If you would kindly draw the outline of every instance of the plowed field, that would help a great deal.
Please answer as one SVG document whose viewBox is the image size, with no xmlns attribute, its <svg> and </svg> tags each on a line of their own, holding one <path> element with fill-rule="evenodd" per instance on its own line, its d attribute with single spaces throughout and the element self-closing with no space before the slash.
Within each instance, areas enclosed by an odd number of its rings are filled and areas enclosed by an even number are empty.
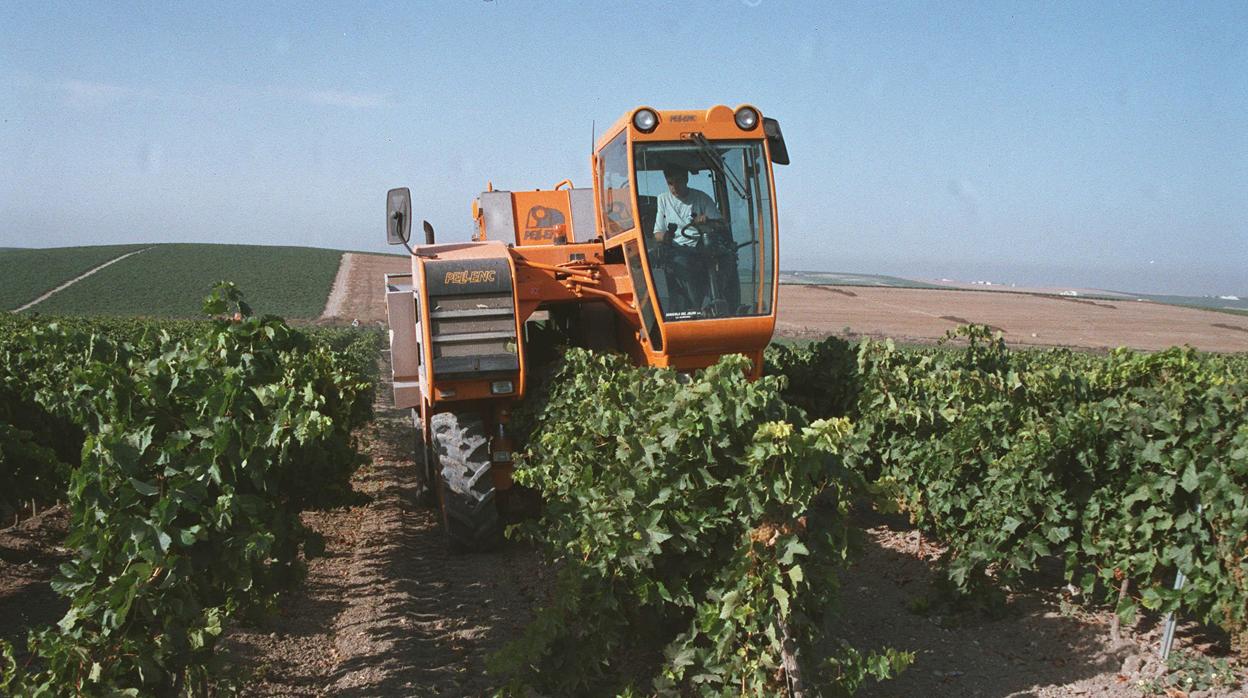
<svg viewBox="0 0 1248 698">
<path fill-rule="evenodd" d="M 986 324 L 1001 330 L 1008 345 L 1063 346 L 1096 349 L 1124 346 L 1151 351 L 1185 343 L 1202 350 L 1222 352 L 1248 351 L 1248 317 L 1150 302 L 1093 300 L 1087 298 L 1004 292 L 836 286 L 781 285 L 777 334 L 783 337 L 812 338 L 845 333 L 894 339 L 919 343 L 933 342 L 958 325 L 970 323 Z M 385 273 L 408 273 L 407 258 L 351 253 L 335 285 L 345 289 L 345 296 L 334 314 L 345 320 L 359 319 L 361 323 L 386 323 L 382 286 Z"/>
</svg>

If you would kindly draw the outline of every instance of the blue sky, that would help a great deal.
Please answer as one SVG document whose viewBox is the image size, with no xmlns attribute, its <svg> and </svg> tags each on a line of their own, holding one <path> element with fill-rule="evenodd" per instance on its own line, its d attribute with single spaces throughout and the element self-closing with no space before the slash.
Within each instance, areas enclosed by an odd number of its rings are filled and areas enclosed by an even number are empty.
<svg viewBox="0 0 1248 698">
<path fill-rule="evenodd" d="M 860 5 L 742 0 L 681 3 L 477 2 L 367 4 L 336 9 L 280 3 L 2 3 L 0 15 L 0 246 L 50 246 L 150 241 L 248 242 L 384 250 L 383 195 L 389 186 L 411 186 L 417 215 L 433 222 L 443 240 L 468 237 L 471 201 L 490 179 L 500 189 L 547 188 L 566 176 L 586 186 L 592 122 L 601 127 L 640 103 L 671 109 L 751 102 L 782 122 L 794 164 L 777 171 L 782 267 L 1053 285 L 1087 285 L 1145 292 L 1248 293 L 1248 3 L 873 3 Z"/>
</svg>

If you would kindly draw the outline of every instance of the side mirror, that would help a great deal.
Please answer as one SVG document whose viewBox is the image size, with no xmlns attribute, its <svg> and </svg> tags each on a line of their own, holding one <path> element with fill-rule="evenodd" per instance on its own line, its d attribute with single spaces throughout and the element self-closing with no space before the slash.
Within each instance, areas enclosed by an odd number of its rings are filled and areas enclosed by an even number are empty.
<svg viewBox="0 0 1248 698">
<path fill-rule="evenodd" d="M 782 132 L 779 123 L 776 119 L 764 117 L 763 122 L 764 132 L 767 138 L 771 161 L 776 164 L 783 165 L 791 164 Z"/>
<path fill-rule="evenodd" d="M 411 201 L 410 190 L 406 187 L 390 189 L 387 193 L 387 219 L 386 223 L 387 241 L 390 245 L 406 244 L 410 238 L 411 222 Z"/>
</svg>

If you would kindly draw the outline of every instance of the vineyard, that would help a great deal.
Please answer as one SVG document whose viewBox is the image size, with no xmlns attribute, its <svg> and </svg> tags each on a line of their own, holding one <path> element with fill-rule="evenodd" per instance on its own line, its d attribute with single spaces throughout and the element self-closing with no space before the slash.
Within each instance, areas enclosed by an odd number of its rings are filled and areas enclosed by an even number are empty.
<svg viewBox="0 0 1248 698">
<path fill-rule="evenodd" d="M 0 308 L 11 310 L 33 302 L 42 294 L 101 264 L 114 262 L 39 301 L 23 312 L 47 315 L 118 316 L 189 318 L 199 317 L 201 302 L 220 278 L 228 277 L 247 292 L 248 300 L 257 307 L 290 318 L 317 318 L 323 309 L 343 253 L 337 250 L 290 246 L 164 243 L 149 245 L 0 250 L 0 277 L 6 280 L 0 288 Z M 274 272 L 281 269 L 298 269 L 299 273 L 283 274 Z"/>
<path fill-rule="evenodd" d="M 815 686 L 818 694 L 851 693 L 868 678 L 882 679 L 903 669 L 913 657 L 894 650 L 863 655 L 850 647 L 854 637 L 820 638 L 837 595 L 837 566 L 852 556 L 854 506 L 899 511 L 945 546 L 942 561 L 952 595 L 990 606 L 1027 584 L 1045 563 L 1057 563 L 1087 606 L 1109 605 L 1123 623 L 1132 624 L 1140 611 L 1181 614 L 1221 628 L 1240 653 L 1248 650 L 1248 357 L 1208 355 L 1178 348 L 1150 355 L 1121 350 L 1102 357 L 1062 350 L 1012 352 L 985 328 L 969 326 L 950 334 L 949 346 L 901 351 L 890 342 L 865 342 L 855 347 L 835 338 L 800 349 L 776 346 L 768 354 L 770 377 L 749 385 L 733 358 L 685 382 L 669 372 L 629 369 L 622 361 L 572 352 L 537 412 L 519 476 L 546 496 L 544 518 L 521 527 L 518 534 L 543 546 L 561 570 L 554 597 L 525 636 L 498 657 L 497 665 L 519 685 L 550 694 L 628 692 L 720 695 L 781 693 Z M 639 627 L 647 630 L 641 645 L 663 648 L 661 655 L 634 657 L 620 650 L 636 642 Z M 1231 671 L 1212 671 L 1209 686 L 1227 688 L 1238 681 Z M 654 684 L 612 685 L 614 678 L 649 673 Z M 1190 579 L 1180 590 L 1172 588 L 1179 570 Z"/>
<path fill-rule="evenodd" d="M 0 288 L 0 310 L 12 310 L 34 300 L 42 294 L 90 269 L 122 255 L 143 249 L 142 245 L 109 245 L 105 246 L 74 247 L 47 249 L 20 249 L 16 248 L 0 249 L 0 277 L 6 281 Z"/>
<path fill-rule="evenodd" d="M 939 348 L 899 349 L 889 342 L 828 340 L 798 348 L 772 346 L 764 379 L 745 381 L 743 359 L 731 357 L 693 376 L 631 367 L 620 357 L 570 350 L 550 371 L 544 388 L 514 416 L 527 448 L 517 456 L 517 479 L 543 492 L 543 516 L 514 527 L 511 544 L 540 552 L 552 586 L 532 600 L 535 615 L 489 659 L 491 687 L 510 695 L 844 695 L 907 670 L 909 646 L 859 651 L 834 621 L 843 570 L 858 554 L 862 511 L 900 512 L 940 546 L 949 595 L 991 608 L 1055 567 L 1086 607 L 1113 609 L 1127 626 L 1141 614 L 1174 613 L 1215 626 L 1240 653 L 1248 646 L 1248 357 L 1173 349 L 1148 355 L 1120 349 L 1104 357 L 1061 350 L 1012 351 L 984 328 L 966 327 Z M 205 304 L 208 321 L 5 318 L 0 332 L 0 522 L 58 501 L 67 502 L 71 556 L 52 581 L 69 610 L 55 627 L 32 629 L 28 648 L 3 647 L 0 694 L 199 695 L 249 686 L 252 679 L 220 651 L 223 635 L 271 615 L 325 545 L 299 514 L 346 506 L 365 460 L 357 435 L 372 417 L 379 336 L 350 330 L 293 328 L 276 317 L 254 315 L 231 286 L 221 286 Z M 1237 678 L 1227 671 L 1214 686 L 1229 690 Z M 1173 589 L 1177 571 L 1189 581 Z"/>
<path fill-rule="evenodd" d="M 226 676 L 213 651 L 225 624 L 263 612 L 300 577 L 300 553 L 314 555 L 319 542 L 301 526 L 298 515 L 304 508 L 329 504 L 349 491 L 347 480 L 358 462 L 351 430 L 369 418 L 376 336 L 331 334 L 313 339 L 273 317 L 254 317 L 235 289 L 225 284 L 204 305 L 211 322 L 157 326 L 139 322 L 81 322 L 65 324 L 9 320 L 0 342 L 4 373 L 0 384 L 1 490 L 8 511 L 61 498 L 68 502 L 71 529 L 65 543 L 76 555 L 61 567 L 52 586 L 69 601 L 68 611 L 55 628 L 31 632 L 28 658 L 19 666 L 11 647 L 4 647 L 0 691 L 9 694 L 202 694 Z"/>
</svg>

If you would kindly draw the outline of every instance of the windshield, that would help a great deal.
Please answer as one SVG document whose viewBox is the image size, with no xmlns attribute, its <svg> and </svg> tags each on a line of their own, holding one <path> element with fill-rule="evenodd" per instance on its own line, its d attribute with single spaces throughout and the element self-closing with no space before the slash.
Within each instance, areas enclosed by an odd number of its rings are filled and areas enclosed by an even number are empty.
<svg viewBox="0 0 1248 698">
<path fill-rule="evenodd" d="M 646 247 L 660 312 L 665 320 L 673 321 L 769 314 L 771 309 L 774 251 L 772 247 L 771 189 L 762 145 L 758 142 L 710 142 L 697 134 L 693 140 L 670 143 L 638 143 L 634 150 L 640 228 Z"/>
</svg>

